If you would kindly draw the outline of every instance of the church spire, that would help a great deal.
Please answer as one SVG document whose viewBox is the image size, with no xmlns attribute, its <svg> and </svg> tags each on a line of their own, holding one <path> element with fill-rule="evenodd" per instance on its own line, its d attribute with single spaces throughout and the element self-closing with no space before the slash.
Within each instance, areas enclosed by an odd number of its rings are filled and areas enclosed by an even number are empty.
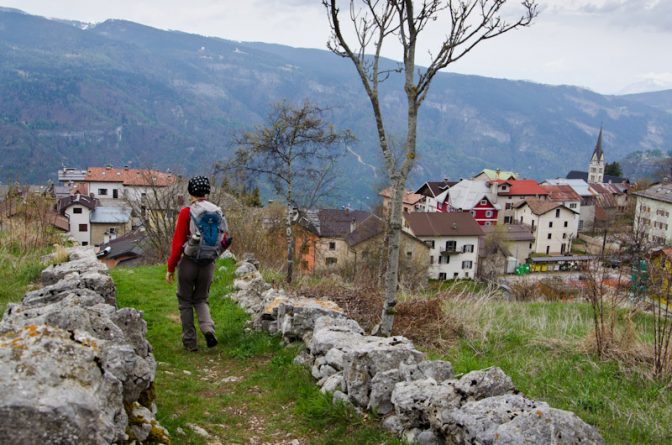
<svg viewBox="0 0 672 445">
<path fill-rule="evenodd" d="M 603 131 L 602 127 L 601 127 L 592 157 L 592 160 L 595 161 L 599 162 L 603 161 L 604 157 L 603 148 L 602 150 Z"/>
</svg>

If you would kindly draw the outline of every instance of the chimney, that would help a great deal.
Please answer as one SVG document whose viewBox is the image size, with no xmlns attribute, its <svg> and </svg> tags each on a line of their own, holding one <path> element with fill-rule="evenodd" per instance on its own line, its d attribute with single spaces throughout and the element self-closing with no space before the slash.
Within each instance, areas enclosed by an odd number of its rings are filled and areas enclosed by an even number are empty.
<svg viewBox="0 0 672 445">
<path fill-rule="evenodd" d="M 353 218 L 350 223 L 350 233 L 351 233 L 356 229 L 357 223 L 356 225 L 356 220 Z"/>
<path fill-rule="evenodd" d="M 452 228 L 453 230 L 457 230 L 457 223 L 455 222 L 452 223 Z"/>
<path fill-rule="evenodd" d="M 129 168 L 128 165 L 124 165 L 124 170 L 127 171 L 128 171 Z"/>
<path fill-rule="evenodd" d="M 106 170 L 111 170 L 112 167 L 111 164 L 109 164 L 106 166 Z"/>
<path fill-rule="evenodd" d="M 496 170 L 496 178 L 499 179 L 500 177 L 501 170 L 498 167 Z"/>
</svg>

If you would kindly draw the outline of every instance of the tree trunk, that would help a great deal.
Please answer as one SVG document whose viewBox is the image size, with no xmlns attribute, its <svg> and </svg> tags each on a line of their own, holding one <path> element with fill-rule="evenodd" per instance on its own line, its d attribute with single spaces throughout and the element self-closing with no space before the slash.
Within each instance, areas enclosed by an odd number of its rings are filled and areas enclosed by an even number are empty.
<svg viewBox="0 0 672 445">
<path fill-rule="evenodd" d="M 382 336 L 387 336 L 391 335 L 395 311 L 399 269 L 399 262 L 401 231 L 402 218 L 403 198 L 405 182 L 397 177 L 392 184 L 392 195 L 389 219 L 389 239 L 387 269 L 385 278 L 384 301 L 380 326 L 378 333 Z"/>
<path fill-rule="evenodd" d="M 290 165 L 288 177 L 287 196 L 287 206 L 286 225 L 287 247 L 288 248 L 287 255 L 287 272 L 286 281 L 288 284 L 292 282 L 293 275 L 294 253 L 294 240 L 292 230 L 292 216 L 293 212 L 292 203 L 292 192 L 291 169 L 291 163 Z"/>
</svg>

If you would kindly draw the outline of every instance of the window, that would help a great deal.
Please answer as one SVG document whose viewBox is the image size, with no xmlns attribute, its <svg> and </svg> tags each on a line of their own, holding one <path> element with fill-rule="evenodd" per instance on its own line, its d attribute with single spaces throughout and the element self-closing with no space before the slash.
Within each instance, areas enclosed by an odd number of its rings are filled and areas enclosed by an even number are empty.
<svg viewBox="0 0 672 445">
<path fill-rule="evenodd" d="M 583 225 L 584 221 L 583 220 L 579 220 L 579 222 L 578 229 L 581 230 L 583 229 Z"/>
<path fill-rule="evenodd" d="M 469 272 L 465 272 L 465 278 L 469 278 Z"/>
<path fill-rule="evenodd" d="M 505 203 L 505 209 L 508 210 L 512 209 L 513 207 L 513 203 L 509 202 Z"/>
<path fill-rule="evenodd" d="M 577 203 L 570 203 L 569 206 L 569 208 L 573 209 L 577 208 Z"/>
<path fill-rule="evenodd" d="M 111 227 L 108 229 L 108 233 L 111 234 L 116 234 L 116 229 L 115 227 Z"/>
<path fill-rule="evenodd" d="M 333 251 L 336 250 L 336 243 L 334 242 L 329 242 L 329 250 Z"/>
<path fill-rule="evenodd" d="M 101 196 L 107 196 L 108 190 L 105 188 L 99 188 L 98 190 L 98 194 Z"/>
<path fill-rule="evenodd" d="M 456 241 L 446 241 L 445 246 L 445 250 L 449 252 L 455 252 L 456 250 Z"/>
<path fill-rule="evenodd" d="M 406 257 L 408 258 L 412 258 L 412 253 L 411 251 L 407 251 L 406 253 Z"/>
<path fill-rule="evenodd" d="M 551 222 L 553 221 L 549 222 L 549 226 L 547 227 L 552 228 L 553 226 L 553 222 Z"/>
<path fill-rule="evenodd" d="M 447 277 L 446 278 L 446 273 L 439 273 L 439 275 L 438 279 L 444 281 L 445 281 Z"/>
<path fill-rule="evenodd" d="M 470 253 L 474 251 L 474 245 L 472 244 L 467 244 L 463 246 L 462 251 L 464 253 Z"/>
<path fill-rule="evenodd" d="M 112 196 L 114 199 L 118 199 L 119 195 L 118 193 L 118 189 L 113 189 L 112 192 Z"/>
<path fill-rule="evenodd" d="M 520 223 L 523 224 L 524 223 L 524 219 L 522 215 L 520 218 Z"/>
<path fill-rule="evenodd" d="M 532 249 L 533 248 L 533 244 L 531 241 L 529 244 L 529 249 Z"/>
<path fill-rule="evenodd" d="M 463 261 L 462 264 L 462 269 L 471 269 L 473 264 L 472 261 Z"/>
<path fill-rule="evenodd" d="M 87 232 L 88 230 L 88 224 L 79 224 L 79 232 Z"/>
<path fill-rule="evenodd" d="M 480 201 L 480 205 L 486 205 L 488 204 L 487 200 L 484 199 Z"/>
<path fill-rule="evenodd" d="M 326 259 L 326 263 L 328 266 L 332 266 L 336 264 L 337 263 L 337 259 L 333 257 L 327 257 Z"/>
<path fill-rule="evenodd" d="M 470 213 L 472 217 L 475 217 L 476 213 L 474 210 L 471 210 Z"/>
<path fill-rule="evenodd" d="M 492 224 L 492 222 L 490 221 L 486 221 L 485 224 L 487 226 L 491 226 Z"/>
<path fill-rule="evenodd" d="M 547 256 L 550 252 L 550 246 L 547 246 L 546 249 L 546 254 Z"/>
<path fill-rule="evenodd" d="M 568 223 L 566 220 L 564 223 L 564 227 L 567 228 L 568 227 Z"/>
<path fill-rule="evenodd" d="M 547 238 L 548 239 L 550 240 L 551 238 L 551 233 L 548 233 Z"/>
<path fill-rule="evenodd" d="M 555 216 L 557 218 L 561 217 L 560 216 L 560 209 L 556 209 Z"/>
<path fill-rule="evenodd" d="M 511 224 L 512 220 L 512 217 L 508 216 L 507 215 L 504 219 L 504 223 L 507 224 Z"/>
<path fill-rule="evenodd" d="M 561 238 L 566 239 L 567 239 L 567 234 L 565 233 L 563 233 L 563 237 Z"/>
<path fill-rule="evenodd" d="M 89 243 L 87 242 L 82 242 L 82 244 L 81 242 L 82 246 L 88 246 Z"/>
<path fill-rule="evenodd" d="M 457 272 L 455 272 L 453 276 L 454 279 L 457 279 L 459 277 L 459 273 Z"/>
<path fill-rule="evenodd" d="M 82 208 L 80 207 L 76 207 L 74 208 L 73 209 L 73 213 L 76 214 L 82 214 Z"/>
<path fill-rule="evenodd" d="M 485 214 L 487 218 L 488 218 L 492 217 L 493 213 L 491 210 L 487 210 Z"/>
<path fill-rule="evenodd" d="M 435 246 L 435 241 L 433 240 L 426 240 L 428 241 L 424 241 L 426 245 L 430 248 L 434 248 Z"/>
<path fill-rule="evenodd" d="M 434 256 L 430 256 L 429 259 L 430 257 L 430 264 L 434 264 Z"/>
</svg>

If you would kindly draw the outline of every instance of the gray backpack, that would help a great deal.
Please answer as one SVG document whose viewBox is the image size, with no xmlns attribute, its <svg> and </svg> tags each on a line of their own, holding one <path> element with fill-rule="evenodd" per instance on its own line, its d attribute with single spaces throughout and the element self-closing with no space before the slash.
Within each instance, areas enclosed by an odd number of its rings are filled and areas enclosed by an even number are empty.
<svg viewBox="0 0 672 445">
<path fill-rule="evenodd" d="M 221 209 L 214 204 L 208 201 L 198 201 L 190 206 L 190 236 L 184 247 L 184 254 L 199 262 L 207 263 L 215 261 L 223 251 L 222 243 L 225 233 L 228 229 L 226 220 Z"/>
</svg>

